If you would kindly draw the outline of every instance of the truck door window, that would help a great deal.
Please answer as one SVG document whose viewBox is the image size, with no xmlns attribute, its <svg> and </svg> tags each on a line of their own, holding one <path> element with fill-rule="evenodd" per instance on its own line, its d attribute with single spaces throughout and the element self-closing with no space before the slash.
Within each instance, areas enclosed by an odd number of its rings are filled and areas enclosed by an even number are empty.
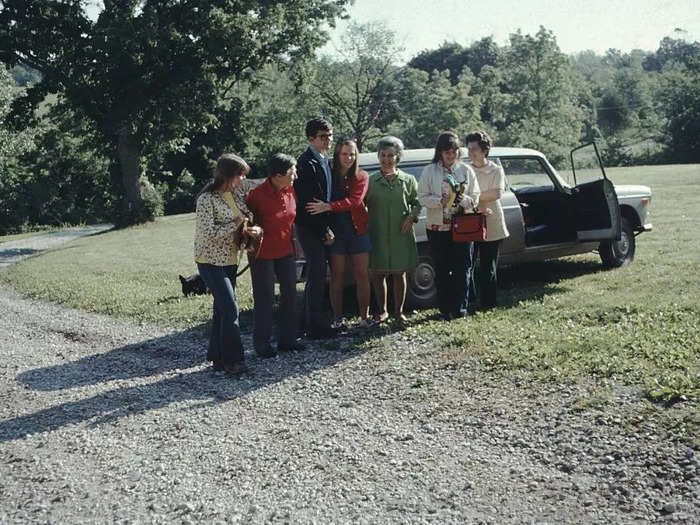
<svg viewBox="0 0 700 525">
<path fill-rule="evenodd" d="M 538 159 L 534 158 L 501 158 L 500 160 L 512 191 L 517 191 L 524 188 L 531 187 L 536 187 L 546 189 L 553 189 L 554 185 L 548 173 Z"/>
</svg>

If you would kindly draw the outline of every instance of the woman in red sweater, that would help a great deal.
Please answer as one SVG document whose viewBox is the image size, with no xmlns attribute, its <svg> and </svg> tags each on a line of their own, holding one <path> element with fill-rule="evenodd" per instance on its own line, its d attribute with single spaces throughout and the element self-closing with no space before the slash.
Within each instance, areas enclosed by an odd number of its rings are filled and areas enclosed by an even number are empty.
<svg viewBox="0 0 700 525">
<path fill-rule="evenodd" d="M 335 241 L 329 246 L 331 274 L 330 293 L 331 305 L 334 317 L 332 328 L 343 330 L 347 328 L 343 312 L 343 292 L 346 256 L 349 256 L 356 285 L 361 328 L 371 328 L 377 324 L 369 316 L 370 289 L 368 267 L 371 246 L 368 231 L 368 212 L 364 200 L 368 186 L 368 173 L 358 169 L 358 150 L 355 140 L 344 137 L 336 146 L 333 158 L 333 182 L 331 202 L 316 200 L 307 204 L 307 212 L 313 215 L 332 211 L 331 228 L 335 236 Z"/>
</svg>

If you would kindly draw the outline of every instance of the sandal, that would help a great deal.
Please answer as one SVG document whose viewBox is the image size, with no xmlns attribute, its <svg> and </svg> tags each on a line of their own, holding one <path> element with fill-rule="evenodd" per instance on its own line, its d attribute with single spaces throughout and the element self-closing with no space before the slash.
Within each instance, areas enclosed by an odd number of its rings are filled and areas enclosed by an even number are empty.
<svg viewBox="0 0 700 525">
<path fill-rule="evenodd" d="M 405 325 L 408 321 L 407 317 L 402 313 L 397 313 L 392 315 L 393 320 L 398 323 L 402 325 Z"/>
<path fill-rule="evenodd" d="M 388 313 L 386 312 L 379 314 L 375 314 L 373 317 L 374 321 L 378 324 L 385 322 L 389 317 Z"/>
</svg>

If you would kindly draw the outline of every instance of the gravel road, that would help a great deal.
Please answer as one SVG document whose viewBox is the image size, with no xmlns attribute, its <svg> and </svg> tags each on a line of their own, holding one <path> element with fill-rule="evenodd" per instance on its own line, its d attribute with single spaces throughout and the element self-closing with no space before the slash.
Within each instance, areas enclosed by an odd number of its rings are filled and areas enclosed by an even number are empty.
<svg viewBox="0 0 700 525">
<path fill-rule="evenodd" d="M 141 325 L 26 299 L 0 286 L 0 523 L 434 523 L 698 523 L 700 519 L 700 453 L 679 441 L 674 408 L 657 407 L 639 398 L 637 391 L 608 382 L 567 385 L 537 384 L 515 373 L 489 373 L 478 360 L 459 358 L 422 340 L 418 331 L 386 333 L 371 351 L 361 351 L 349 337 L 263 362 L 249 354 L 251 374 L 237 380 L 213 373 L 204 361 L 205 345 L 202 327 L 184 331 Z M 14 249 L 42 249 L 33 237 Z"/>
</svg>

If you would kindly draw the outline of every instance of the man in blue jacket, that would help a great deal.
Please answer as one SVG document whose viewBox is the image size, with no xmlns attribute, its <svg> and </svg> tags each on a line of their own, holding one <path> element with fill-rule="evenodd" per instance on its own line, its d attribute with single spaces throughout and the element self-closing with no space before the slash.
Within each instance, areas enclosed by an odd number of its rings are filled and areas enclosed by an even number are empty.
<svg viewBox="0 0 700 525">
<path fill-rule="evenodd" d="M 329 202 L 331 197 L 332 177 L 330 162 L 327 154 L 333 139 L 332 124 L 323 118 L 313 118 L 306 123 L 306 135 L 310 143 L 305 152 L 301 154 L 297 161 L 297 178 L 294 184 L 297 204 L 296 226 L 298 237 L 306 257 L 307 271 L 304 299 L 304 325 L 307 336 L 311 338 L 324 338 L 333 336 L 334 332 L 330 326 L 330 318 L 327 309 L 323 308 L 326 278 L 327 248 L 335 240 L 329 225 L 329 213 L 310 215 L 306 210 L 306 205 L 316 199 Z"/>
</svg>

